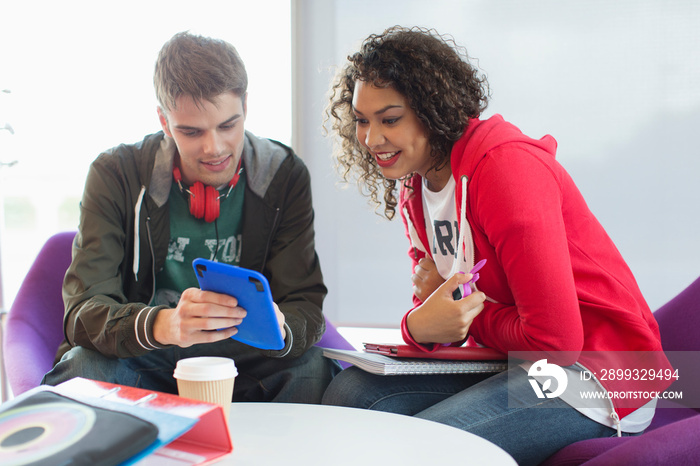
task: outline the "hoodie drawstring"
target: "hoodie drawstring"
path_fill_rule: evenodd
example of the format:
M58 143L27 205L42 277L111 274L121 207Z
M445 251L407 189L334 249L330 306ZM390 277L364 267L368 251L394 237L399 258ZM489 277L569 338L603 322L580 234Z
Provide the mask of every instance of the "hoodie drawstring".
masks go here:
M428 252L427 251L419 237L409 214L408 210L405 206L403 210L404 214L404 217L407 221L410 240L412 244L414 250L414 254L417 259L416 248L427 256Z
M612 418L617 430L617 437L622 437L621 428L621 422L619 417L613 406L613 410L610 416Z
M471 231L466 216L467 194L467 189L468 177L464 175L460 177L461 181L461 190L462 192L460 208L459 231L457 246L457 257L456 257L451 271L451 275L460 271L460 265L463 261L467 260L470 269L474 266L474 258L473 241L471 237ZM469 246L469 254L466 258L466 250ZM467 243L467 237L468 233L470 237Z

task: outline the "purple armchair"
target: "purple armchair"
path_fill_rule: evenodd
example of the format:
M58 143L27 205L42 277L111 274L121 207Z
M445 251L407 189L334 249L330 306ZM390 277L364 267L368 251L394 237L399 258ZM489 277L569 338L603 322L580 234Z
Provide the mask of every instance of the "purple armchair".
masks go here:
M10 309L5 327L3 354L8 381L15 396L39 385L45 373L52 368L57 349L63 339L63 316L62 285L64 274L71 261L71 247L75 232L62 232L50 237L39 252L22 283Z
M696 356L684 352L696 352L700 350L700 277L684 290L654 313L660 328L662 344L672 364L679 372L679 378L667 391L683 392L683 404L659 399L654 419L646 431L641 436L600 438L580 441L563 448L545 461L541 466L571 466L584 464L588 466L629 464L640 465L700 465L700 415L700 372Z
M5 328L5 337L3 343L3 356L7 378L13 393L16 396L40 384L44 374L52 368L56 352L63 338L63 326L64 306L62 298L62 286L64 275L71 261L71 248L76 232L62 232L50 237L40 251L22 283L9 312ZM326 319L327 329L319 345L333 348L348 349L352 346L339 334L333 325Z

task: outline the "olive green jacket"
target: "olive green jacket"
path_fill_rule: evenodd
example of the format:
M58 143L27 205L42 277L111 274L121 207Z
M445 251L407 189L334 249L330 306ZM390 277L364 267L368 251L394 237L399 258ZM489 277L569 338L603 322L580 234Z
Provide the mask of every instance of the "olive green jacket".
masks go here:
M169 245L170 225L168 198L172 182L172 167L176 148L174 142L160 131L135 144L118 146L100 155L90 167L81 204L80 225L73 247L73 259L64 279L63 293L65 308L64 326L65 340L57 354L57 361L71 346L80 346L98 351L105 356L119 358L138 356L163 347L153 338L153 325L156 315L165 306L149 306L153 296L156 273L163 268ZM277 142L256 137L247 132L242 156L246 182L243 215L241 266L263 273L269 281L274 299L285 316L287 335L285 348L279 351L260 351L265 355L275 357L298 357L319 340L326 328L321 305L327 292L315 248L310 176L304 163L287 147Z

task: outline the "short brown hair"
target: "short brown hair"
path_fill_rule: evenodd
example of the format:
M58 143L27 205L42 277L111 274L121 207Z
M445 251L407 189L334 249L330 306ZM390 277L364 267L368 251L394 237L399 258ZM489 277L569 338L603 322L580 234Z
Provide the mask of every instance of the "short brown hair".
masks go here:
M232 92L242 97L247 91L248 79L244 64L235 48L230 44L222 40L193 35L188 32L180 32L172 37L161 49L156 62L154 76L154 85L159 105L165 110L175 108L176 99L183 95L191 96L195 101L212 100L223 93Z

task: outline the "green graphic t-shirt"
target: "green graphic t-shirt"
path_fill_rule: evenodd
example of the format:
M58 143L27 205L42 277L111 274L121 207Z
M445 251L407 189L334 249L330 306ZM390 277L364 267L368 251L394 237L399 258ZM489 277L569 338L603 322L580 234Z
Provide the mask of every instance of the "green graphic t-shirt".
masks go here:
M198 288L198 283L191 262L198 257L238 266L240 261L243 200L246 181L242 175L229 196L220 198L220 214L218 219L209 224L203 219L196 219L189 211L188 200L189 194L181 192L177 184L173 183L169 197L170 219L170 242L164 267L156 276L156 291L152 305L166 305L174 308L179 301L181 292L187 288L194 287ZM228 187L220 192L225 195Z

